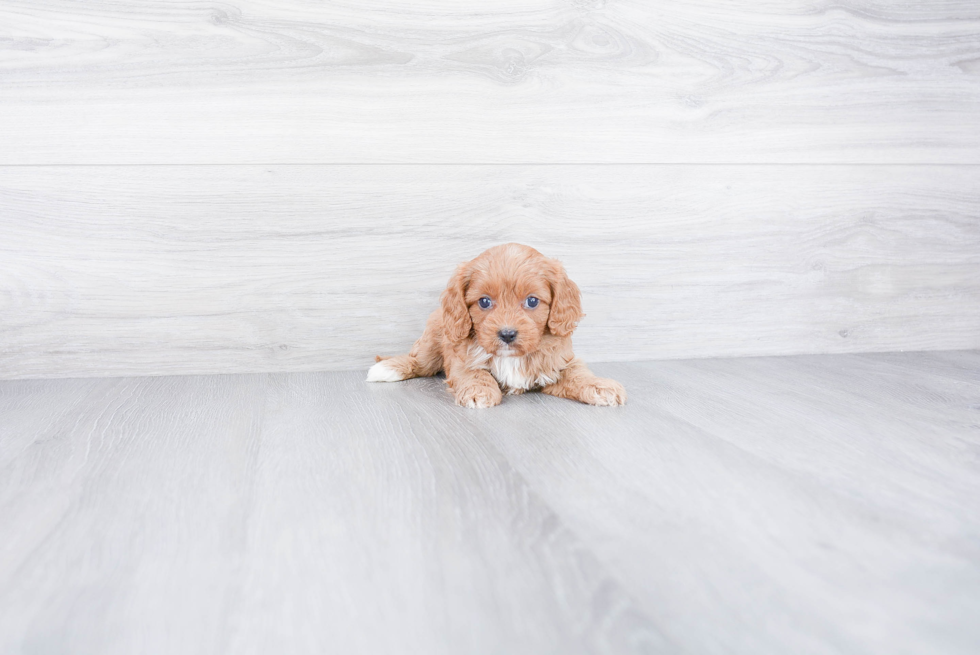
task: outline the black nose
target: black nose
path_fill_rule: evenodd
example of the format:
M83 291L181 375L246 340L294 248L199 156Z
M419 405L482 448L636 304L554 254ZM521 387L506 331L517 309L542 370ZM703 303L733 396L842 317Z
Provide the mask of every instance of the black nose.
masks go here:
M498 336L504 343L509 344L513 342L517 337L518 332L513 329L506 328L498 331Z

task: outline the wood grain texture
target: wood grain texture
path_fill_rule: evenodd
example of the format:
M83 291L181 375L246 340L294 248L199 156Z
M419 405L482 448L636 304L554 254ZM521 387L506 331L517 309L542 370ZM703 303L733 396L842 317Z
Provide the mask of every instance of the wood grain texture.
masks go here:
M225 616L237 599L235 577L252 500L250 493L265 400L266 376L75 380L51 388L33 380L0 389L0 529L4 542L0 565L0 651L13 653L90 652L221 652L227 628Z
M583 291L586 317L575 337L577 351L590 361L742 355L980 348L980 167L562 166L299 166L293 167L7 167L0 171L0 378L334 370L366 367L376 354L404 353L418 336L456 264L497 243L520 240L562 260Z
M898 653L973 654L980 646L980 577L979 352L942 352L601 364L593 368L626 384L631 402L621 409L593 408L535 393L509 398L487 412L456 408L439 379L371 386L357 373L4 381L0 390L0 651L124 653L515 653Z
M208 3L5 0L0 13L0 164L323 163L601 163L713 162L718 163L980 163L980 13L974 0L910 4L870 0L708 1L676 3L641 0L523 0L396 4L383 0L340 2L246 0Z

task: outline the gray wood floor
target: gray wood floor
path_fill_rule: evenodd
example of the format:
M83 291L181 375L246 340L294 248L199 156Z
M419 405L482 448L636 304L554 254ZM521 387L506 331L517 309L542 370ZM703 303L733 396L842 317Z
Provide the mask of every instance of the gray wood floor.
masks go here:
M510 398L493 411L464 410L453 406L438 379L368 386L361 372L9 381L0 385L0 653L576 653L580 652L807 653L976 653L980 647L980 363L977 351L604 364L593 368L626 384L631 402L621 409L596 409L536 394Z

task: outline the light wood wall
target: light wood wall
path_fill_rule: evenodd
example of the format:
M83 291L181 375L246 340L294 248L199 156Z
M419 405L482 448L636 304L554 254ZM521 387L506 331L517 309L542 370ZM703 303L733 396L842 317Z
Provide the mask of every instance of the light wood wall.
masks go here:
M587 316L575 338L586 359L607 360L980 347L980 9L973 0L907 4L805 0L786 2L513 1L440 3L259 1L205 3L6 0L0 7L0 378L366 368L376 353L403 352L415 338L455 264L498 242L522 241L562 260L584 291Z

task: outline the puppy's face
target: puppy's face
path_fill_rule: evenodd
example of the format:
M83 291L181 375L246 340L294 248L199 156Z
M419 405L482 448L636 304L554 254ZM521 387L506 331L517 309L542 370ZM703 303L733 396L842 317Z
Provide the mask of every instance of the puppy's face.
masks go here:
M579 289L567 276L558 261L548 259L532 248L515 243L492 248L470 262L460 266L443 296L444 321L447 337L455 342L471 336L485 351L496 356L521 356L537 351L543 335L570 336L581 316Z
M536 351L546 330L552 298L551 290L544 272L529 264L525 264L514 271L476 270L468 287L465 296L476 342L489 353L499 356L515 355L519 356Z

